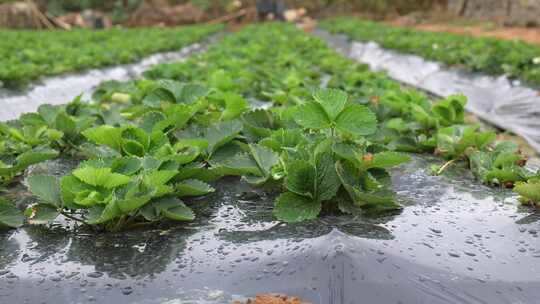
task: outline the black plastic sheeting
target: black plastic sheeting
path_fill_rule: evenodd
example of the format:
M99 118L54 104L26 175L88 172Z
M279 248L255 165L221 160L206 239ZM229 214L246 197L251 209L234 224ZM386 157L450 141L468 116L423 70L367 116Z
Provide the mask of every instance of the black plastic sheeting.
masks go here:
M183 48L179 51L159 53L151 55L136 63L124 65L115 66L107 68L90 70L79 73L74 73L46 78L22 92L4 89L0 89L0 102L2 106L0 110L0 121L6 121L18 118L21 114L29 112L35 112L41 104L63 104L69 102L82 93L84 100L90 100L92 91L96 87L101 83L109 80L126 81L137 77L150 67L156 64L171 62L182 60L197 52L204 50L210 39L207 41L193 44Z
M381 218L326 215L318 220L296 224L277 223L270 214L276 193L272 190L255 189L237 179L228 179L216 185L217 191L213 195L189 203L196 211L199 219L187 225L182 224L163 229L141 230L115 234L95 234L70 230L59 225L52 228L28 227L0 234L0 303L142 303L146 304L227 303L260 293L275 292L297 296L314 303L326 304L373 303L490 303L538 303L540 296L540 215L520 206L511 192L489 188L474 182L466 169L452 168L446 177L429 176L424 168L441 161L432 157L414 157L412 162L393 171L393 181L400 201L405 207L402 213Z
M367 64L374 70L384 70L394 79L437 95L445 97L454 94L461 93L468 97L467 110L482 119L502 129L510 131L524 138L536 151L540 153L540 91L526 86L518 81L509 79L505 76L497 77L463 71L458 68L451 68L439 63L426 60L419 56L400 53L382 48L376 42L350 42L345 35L333 35L318 29L315 34L327 41L350 58Z

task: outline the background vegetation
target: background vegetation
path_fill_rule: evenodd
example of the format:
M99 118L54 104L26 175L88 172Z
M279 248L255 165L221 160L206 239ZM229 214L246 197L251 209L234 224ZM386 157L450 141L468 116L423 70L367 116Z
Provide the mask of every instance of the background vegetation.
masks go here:
M377 15L396 14L406 14L414 11L431 9L436 6L445 6L448 0L417 0L413 1L409 0L282 0L290 7L304 7L312 13L319 14L323 14L323 10L327 13L353 12L362 13L369 13ZM144 0L80 0L76 1L70 0L35 0L41 7L45 7L53 13L59 13L73 11L78 11L91 8L98 9L110 12L121 9L132 9ZM208 11L216 12L217 11L225 12L234 0L167 0L172 4L183 4L189 2ZM255 3L255 0L242 0L243 5L251 5ZM0 0L0 2L6 2L6 0Z

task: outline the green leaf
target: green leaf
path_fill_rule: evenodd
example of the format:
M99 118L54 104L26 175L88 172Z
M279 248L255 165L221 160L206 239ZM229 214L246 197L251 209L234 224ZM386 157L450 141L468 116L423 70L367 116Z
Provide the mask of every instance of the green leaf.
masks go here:
M86 219L87 223L92 225L103 224L121 216L122 212L118 205L116 200L112 200L112 201L105 205L106 206L100 205L96 205L89 209Z
M142 167L142 163L140 159L133 157L124 157L122 158L118 158L113 161L111 165L111 170L112 172L130 176L134 174L139 171Z
M296 123L305 128L316 129L320 129L329 128L331 125L331 121L325 112L325 111L321 105L315 102L309 102L298 107L294 113L294 119Z
M372 213L377 213L387 211L400 209L400 206L395 203L394 199L394 195L392 191L388 189L382 188L375 191L368 192L360 188L358 177L355 173L355 168L350 164L338 162L336 165L336 170L343 186L356 206L361 207L365 212Z
M192 106L188 106L184 104L175 104L173 105L169 105L164 111L167 117L167 119L163 121L159 122L154 126L153 131L159 130L163 131L169 126L173 126L178 129L184 128L190 120L196 113L196 109Z
M364 136L373 134L376 130L377 124L377 119L374 113L366 107L361 105L354 104L346 107L336 119L336 127L339 131L359 136Z
M17 163L15 167L20 171L25 169L29 166L35 164L57 157L59 153L57 151L50 149L36 149L26 152L25 152L17 157Z
M125 214L135 211L147 204L155 195L155 191L151 191L146 193L133 193L129 194L123 199L119 199L116 201L116 205L121 212Z
M146 185L154 187L164 185L167 183L179 173L175 170L160 170L158 171L153 171L149 172L144 175L144 181Z
M190 104L194 103L208 95L209 91L206 87L196 84L184 84L179 92L175 92L176 101L180 103Z
M195 215L191 209L185 205L178 205L180 206L173 207L162 211L163 214L166 218L177 221L191 221L195 219Z
M111 126L105 125L101 126L96 127L83 131L82 133L87 139L99 145L104 145L109 147L117 151L121 151L123 141L122 136L123 128L116 128Z
M48 125L52 125L54 123L57 116L62 110L60 107L51 105L49 104L44 104L39 106L37 112L38 110L39 115L46 121Z
M346 93L340 90L332 89L322 89L316 91L313 95L313 97L323 108L331 121L334 121L337 117L343 110L348 101L348 97Z
M244 133L256 139L263 138L272 135L272 130L276 125L275 119L271 111L261 109L257 109L246 113L242 115L242 120L244 124Z
M290 192L285 192L279 196L275 204L273 214L278 220L291 223L314 219L318 216L321 210L321 203L314 200L313 199Z
M247 101L240 95L232 92L228 92L221 95L225 102L225 110L222 112L221 119L225 121L234 119L238 117L249 108Z
M170 124L169 122L165 122L166 118L164 114L160 112L155 111L151 111L144 114L141 118L139 125L139 127L145 131L145 132L150 133L154 130L162 130L169 126ZM155 127L158 126L160 127Z
M451 95L445 99L435 104L432 109L433 113L438 117L442 125L447 126L464 123L465 106L467 102L467 98L463 95Z
M378 215L386 213L393 211L397 211L403 209L400 205L395 202L394 193L389 190L383 191L376 193L367 193L359 191L358 192L356 188L357 197L359 201L363 202L362 208L366 214L371 215Z
M35 225L43 225L51 223L57 218L60 214L58 207L52 206L49 204L36 204L30 206L25 210L25 214L28 219L28 223Z
M76 209L80 208L75 201L77 194L81 192L91 190L91 186L85 184L73 175L67 175L62 177L60 181L61 196L64 207L71 209Z
M259 168L265 177L270 175L271 168L279 162L279 155L271 150L264 147L260 145L250 144L249 147L252 156L256 161Z
M216 71L211 74L208 81L211 87L217 88L218 89L222 91L229 91L234 88L234 81L231 77L231 74L221 69Z
M249 175L245 175L241 177L250 184L255 185L261 185L267 182L269 178L269 176L263 176Z
M6 200L0 197L0 228L4 227L5 228L17 228L23 225L24 221L24 216L13 204Z
M141 214L149 221L156 221L163 217L178 221L191 221L195 219L195 215L191 209L185 205L182 201L177 198L173 197L165 197L158 200L156 200L147 205L141 210Z
M233 140L242 130L243 126L239 121L229 121L218 123L210 127L206 132L205 138L208 142L208 148L207 148L209 156L214 152L220 147Z
M263 174L259 168L257 163L249 154L245 153L241 153L236 155L232 158L228 160L223 163L217 164L218 167L222 167L224 171L227 175L239 175L237 176L251 174L258 176L260 176Z
M32 194L40 198L44 202L52 204L56 206L61 206L60 187L57 178L53 176L43 175L34 175L27 178L27 182L30 190Z
M246 153L243 148L238 142L232 141L216 150L208 161L208 163L214 166L223 164L228 162L238 154Z
M110 200L110 196L108 196L108 193L98 191L94 190L84 190L77 193L75 193L74 203L78 205L78 206L89 207L99 204L106 204Z
M151 107L156 107L154 108L160 107L162 102L169 103L175 103L176 99L173 93L167 89L163 88L156 88L146 95L143 99L143 104L148 106Z
M358 167L360 167L360 160L362 159L362 155L363 151L360 149L358 149L357 145L346 143L337 143L332 146L332 150L338 157L348 161Z
M315 187L316 179L317 174L315 166L307 161L301 160L295 160L287 164L287 175L285 178L285 187L290 191L294 193L299 195L308 197L315 200L316 195L316 191Z
M263 139L259 143L262 145L270 148L275 151L280 152L285 149L295 149L298 145L307 143L303 133L301 129L280 129L272 132L271 136Z
M45 161L54 158L58 156L58 152L54 150L50 149L35 149L23 153L17 157L15 163L11 165L7 165L0 161L0 177L10 178L23 171L31 165Z
M336 172L334 159L330 153L325 153L318 156L316 162L316 200L322 201L329 200L335 196L341 184L340 180Z
M215 189L208 184L199 180L192 179L188 179L181 182L176 185L177 191L178 196L182 197L187 196L201 196L215 191Z
M126 184L130 182L130 177L128 176L116 173L112 173L110 168L103 168L83 167L73 171L72 174L80 180L89 185L103 187L108 189L112 189Z
M410 157L408 155L401 153L389 151L385 151L387 152L382 152L374 154L372 160L368 162L364 161L366 168L390 168L410 161Z
M77 125L74 119L70 117L70 116L63 112L61 112L56 116L55 123L54 127L58 130L63 132L63 133L72 135L77 134Z
M514 166L522 157L521 155L514 153L501 153L497 155L496 156L492 166L497 167L507 167Z

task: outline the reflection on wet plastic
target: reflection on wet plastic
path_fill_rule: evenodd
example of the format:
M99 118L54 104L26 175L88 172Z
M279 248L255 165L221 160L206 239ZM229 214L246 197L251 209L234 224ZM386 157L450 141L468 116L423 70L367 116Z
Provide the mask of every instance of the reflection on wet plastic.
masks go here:
M484 120L503 129L508 130L525 138L536 151L540 152L540 98L539 91L510 80L506 76L496 77L474 73L469 73L453 68L449 68L436 62L426 60L418 56L398 53L394 51L384 49L375 43L349 42L343 35L331 35L323 31L317 31L317 35L329 41L332 46L354 59L367 64L373 69L387 71L390 77L404 83L443 97L454 94L461 93L468 97L467 110Z
M69 102L82 93L85 100L90 100L92 89L104 81L112 80L125 81L139 76L151 66L157 64L182 60L194 53L204 49L205 44L196 43L181 49L180 51L161 53L152 55L137 63L125 65L115 66L110 68L89 70L78 74L70 74L62 76L57 76L44 79L41 83L34 85L24 92L20 92L0 89L0 101L2 105L0 112L0 121L5 121L18 118L21 114L29 112L35 112L40 104L63 104Z
M379 218L327 215L313 221L295 224L286 224L275 221L271 213L276 191L254 188L231 177L215 185L217 192L205 198L187 202L199 216L194 223L114 234L95 234L84 230L72 231L61 225L51 228L28 227L0 235L0 303L172 303L227 303L260 293L275 292L297 296L315 303L369 303L535 303L540 296L540 249L538 236L540 216L518 206L511 191L492 189L474 181L465 168L453 167L446 176L436 177L426 174L430 164L441 161L436 158L414 156L412 162L393 171L393 182L400 201L405 207L402 213Z

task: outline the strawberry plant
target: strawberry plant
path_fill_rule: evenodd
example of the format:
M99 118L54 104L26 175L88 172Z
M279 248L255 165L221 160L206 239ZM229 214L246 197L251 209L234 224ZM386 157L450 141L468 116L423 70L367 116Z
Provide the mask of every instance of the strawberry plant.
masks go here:
M515 186L515 190L520 196L520 200L525 204L531 205L536 207L540 206L540 179L538 177L529 179L527 182L520 182Z
M395 152L387 153L383 152L372 154L367 151L373 148L363 136L371 135L375 132L377 124L376 117L367 107L349 102L347 94L340 90L318 90L313 95L313 99L295 108L294 119L301 127L317 131L319 136L315 136L312 140L298 149L284 154L284 186L287 191L276 200L275 216L279 219L291 222L315 218L321 212L323 204L335 204L342 212L351 213L360 211L379 212L383 210L400 209L394 200L393 193L389 187L388 174L384 169L408 161L408 157ZM348 193L349 197L343 196L337 197L340 190Z

